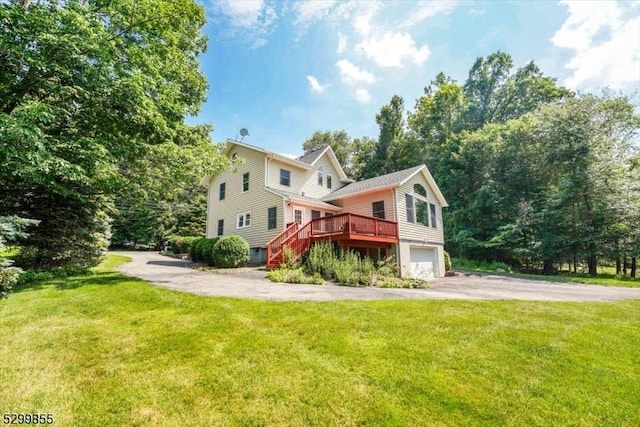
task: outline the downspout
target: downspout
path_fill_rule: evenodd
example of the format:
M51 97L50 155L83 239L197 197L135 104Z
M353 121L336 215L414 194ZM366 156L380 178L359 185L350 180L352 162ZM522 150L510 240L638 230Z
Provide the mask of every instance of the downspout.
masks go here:
M398 244L395 245L395 252L396 260L398 264L398 270L402 277L402 267L400 255L400 237L399 218L399 214L397 210L397 188L393 188L393 208L397 231L398 239Z
M269 182L268 180L269 176L268 173L269 167L268 169L269 161L270 160L268 155L265 155L265 163L264 180L265 178L264 185L265 187L269 187L268 182Z

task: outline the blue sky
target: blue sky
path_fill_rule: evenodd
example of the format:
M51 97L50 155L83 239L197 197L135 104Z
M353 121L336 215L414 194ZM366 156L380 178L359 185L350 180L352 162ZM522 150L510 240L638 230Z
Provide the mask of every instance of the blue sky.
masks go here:
M209 50L201 57L202 69L209 81L208 99L198 116L188 119L192 123L206 122L215 124L214 141L219 142L236 137L242 127L250 130L246 142L283 154L300 155L303 141L316 130L346 130L351 137L368 136L377 137L376 113L394 94L403 95L407 109L412 108L425 87L441 71L462 83L476 58L500 50L512 55L516 68L533 59L546 75L557 78L559 83L575 90L598 92L605 86L630 95L640 89L640 1L478 1L307 1L275 2L259 0L204 0L208 21L205 31L209 38Z

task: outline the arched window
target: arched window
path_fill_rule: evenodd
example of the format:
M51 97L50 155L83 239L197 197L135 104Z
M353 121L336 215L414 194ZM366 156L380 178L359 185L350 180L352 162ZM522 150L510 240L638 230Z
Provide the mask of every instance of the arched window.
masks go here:
M406 194L407 221L411 223L417 223L425 226L429 226L429 204L427 200L427 193L425 188L420 184L417 183L413 185L414 195Z

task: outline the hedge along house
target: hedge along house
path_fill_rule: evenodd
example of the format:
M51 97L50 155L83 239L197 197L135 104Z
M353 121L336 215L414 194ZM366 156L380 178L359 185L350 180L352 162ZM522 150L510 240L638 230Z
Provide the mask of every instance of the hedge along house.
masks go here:
M447 203L427 168L423 165L357 182L348 179L330 146L323 148L294 159L234 140L228 140L223 154L232 158L240 158L245 160L233 170L205 176L200 183L208 189L207 223L206 236L211 237L236 234L245 238L251 244L251 262L266 263L268 267L276 267L282 262L283 248L289 246L298 258L317 241L330 240L341 246L374 258L395 255L402 276L423 279L444 276L444 239L442 221L442 209Z

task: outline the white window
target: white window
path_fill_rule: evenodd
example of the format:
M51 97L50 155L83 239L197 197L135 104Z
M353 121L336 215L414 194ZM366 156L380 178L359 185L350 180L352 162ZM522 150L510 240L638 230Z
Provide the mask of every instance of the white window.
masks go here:
M328 170L327 170L326 174L327 188L330 189L332 188L332 174L330 169Z
M280 169L280 185L290 187L290 171L285 169Z
M318 170L318 174L317 177L318 181L318 185L323 186L323 168L321 165Z
M242 191L245 192L249 190L249 173L247 172L248 173L244 173L242 177Z
M251 212L245 212L237 215L237 228L239 229L249 227L251 224Z
M407 221L411 223L418 223L428 227L430 225L429 216L429 204L426 197L427 195L425 188L419 184L415 184L414 189L415 193L411 194L406 194L406 199Z
M303 211L300 209L294 209L294 221L298 223L298 224L302 224L303 220Z

